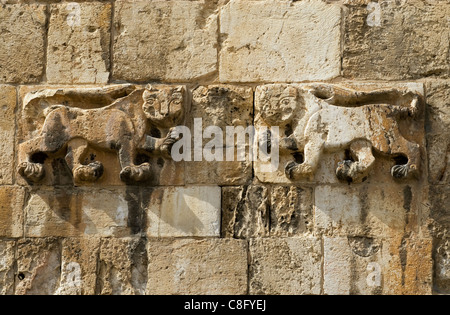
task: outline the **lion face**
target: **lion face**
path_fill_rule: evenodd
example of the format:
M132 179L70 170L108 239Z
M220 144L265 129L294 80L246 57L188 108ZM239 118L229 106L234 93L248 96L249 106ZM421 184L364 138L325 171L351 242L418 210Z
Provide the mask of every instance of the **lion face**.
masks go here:
M258 104L261 117L265 122L273 126L289 124L293 119L297 111L299 99L298 92L296 88L289 86L274 86L269 89L263 88Z
M187 99L185 87L181 86L174 87L170 86L147 86L147 87L143 94L143 110L146 116L152 123L158 127L165 128L176 126L183 120L184 116L186 99Z

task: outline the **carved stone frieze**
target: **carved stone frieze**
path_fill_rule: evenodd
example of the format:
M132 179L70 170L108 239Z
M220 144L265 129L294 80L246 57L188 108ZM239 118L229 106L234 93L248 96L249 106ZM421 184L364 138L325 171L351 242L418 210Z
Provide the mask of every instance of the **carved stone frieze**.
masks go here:
M111 162L97 159L97 155L90 153L93 149L101 153L113 153L117 156L120 168L119 177L122 182L129 183L149 182L155 175L151 160L155 159L164 165L166 160L170 160L170 149L177 139L172 128L183 123L185 110L188 100L187 90L184 86L150 85L143 87L128 85L120 85L101 88L76 88L46 89L32 92L25 95L22 106L22 141L19 145L18 173L29 182L40 182L46 176L45 161L49 159L63 158L72 176L75 185L97 182L105 173L114 171L103 166Z
M290 181L314 181L326 154L344 153L344 157L333 165L337 179L355 183L365 181L374 167L377 155L388 157L395 162L390 171L392 178L401 179L420 175L423 155L422 151L424 102L420 88L396 87L364 87L354 88L325 84L285 85L275 84L262 86L256 89L255 103L256 125L279 126L280 130L278 142L281 162L285 178ZM259 171L258 163L256 163L256 173L262 181L279 181L280 172L268 175ZM262 134L263 142L271 134ZM404 124L410 136L404 135Z

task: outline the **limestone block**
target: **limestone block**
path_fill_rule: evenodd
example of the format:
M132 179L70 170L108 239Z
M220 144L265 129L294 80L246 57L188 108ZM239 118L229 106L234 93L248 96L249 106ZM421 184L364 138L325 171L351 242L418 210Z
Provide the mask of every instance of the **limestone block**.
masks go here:
M343 65L343 75L348 78L392 80L415 79L415 78L435 76L449 78L450 68L448 57L450 46L449 38L448 17L450 13L450 4L446 1L398 1L382 0L380 1L368 1L352 2L348 5L345 19Z
M45 52L44 48L46 24L46 6L41 4L8 4L0 6L0 27L3 31L0 35L0 41L2 44L0 48L0 60L2 60L0 67L0 82L5 83L31 83L40 81L44 72Z
M97 281L97 264L101 243L100 238L88 237L83 237L79 238L65 238L62 242L61 267L61 277L59 286L56 294L65 295L94 295Z
M269 191L265 186L250 185L252 186L226 187L222 187L222 237L244 238L252 238L269 236L270 218L270 198Z
M366 181L381 182L410 179L415 181L426 176L426 167L423 162L425 153L423 84L409 83L392 85L372 83L343 83L339 86L333 84L311 83L309 84L274 84L258 86L255 93L255 129L257 130L258 156L254 163L255 175L261 182L276 183L308 182L329 183L358 183Z
M86 3L72 3L54 4L51 5L51 14L48 33L47 62L47 82L61 84L66 83L70 84L95 83L99 84L108 82L109 77L110 55L109 57L110 44L111 4L98 2Z
M341 8L336 4L327 4L321 1L250 1L232 0L220 10L220 31L221 43L219 73L219 81L224 82L295 82L309 80L324 80L331 79L340 75L340 40Z
M59 243L56 238L31 238L18 240L16 257L17 271L15 285L15 294L20 295L52 295L56 293L58 289L61 272L61 251Z
M366 295L371 294L412 294L419 295L431 293L432 279L431 239L397 238L386 239L361 237L345 237L331 238L325 237L324 242L324 294L337 295L360 294Z
M433 81L426 84L427 102L428 107L426 127L427 129L427 146L429 170L429 182L432 184L450 184L450 136L447 134L450 127L450 81Z
M450 294L450 243L449 239L443 239L437 241L435 246L433 250L434 268L434 276L433 281L435 293L442 294Z
M0 243L0 295L12 295L14 292L14 273L15 253L16 241L6 241L2 240Z
M204 1L116 1L115 6L114 18L113 63L113 78L132 81L140 81L159 80L184 82L201 78L216 73L217 57L217 14L208 10L209 0Z
M78 189L68 190L64 188L57 188L49 190L38 190L32 192L25 208L26 219L25 220L25 235L29 237L56 236L66 237L71 236L86 235L108 237L114 236L119 237L131 235L132 231L129 215L135 205L135 201L131 191L117 190L113 191L100 189L96 190L88 190Z
M13 179L14 157L15 133L16 90L13 86L0 85L0 113L1 111L0 120L0 184L12 184Z
M250 240L249 287L250 289L249 294L272 294L291 295L316 294L321 294L321 276L322 272L321 263L322 257L321 240L313 238L269 238L265 239L254 239Z
M365 185L332 187L334 186L319 186L315 188L315 212L314 219L316 231L330 235L364 235L371 236L388 235L393 237L402 233L406 228L416 231L424 227L423 207L424 197L421 187L397 184L392 184L388 186L375 186Z
M152 237L189 237L193 236L204 237L217 237L220 235L221 189L219 186L188 186L184 187L174 187L154 188L144 201L144 207L147 214L147 236Z
M97 274L97 288L96 294L105 295L141 295L145 294L147 282L147 257L146 248L144 240L139 238L125 239L119 239L112 238L108 239L103 239L101 244L99 260L99 268Z
M165 239L150 239L147 244L148 258L148 277L147 294L162 294L241 295L247 293L247 241L231 239L204 239L200 240L182 239L177 240Z
M184 164L173 161L170 155L171 149L177 139L172 128L184 122L185 111L189 104L188 92L185 86L151 85L145 87L126 84L122 85L49 88L28 87L20 89L21 106L19 125L18 165L19 183L23 185L37 183L45 185L112 186L128 184L163 185L184 185Z
M239 86L222 85L198 86L193 92L192 104L187 124L191 132L192 142L191 146L193 153L191 157L192 161L186 163L186 183L191 184L203 184L234 185L245 184L252 180L252 162L249 151L251 142L248 131L252 130L253 120L253 92L251 88Z
M23 210L25 199L25 193L24 189L19 187L13 186L0 186L0 237L23 237Z

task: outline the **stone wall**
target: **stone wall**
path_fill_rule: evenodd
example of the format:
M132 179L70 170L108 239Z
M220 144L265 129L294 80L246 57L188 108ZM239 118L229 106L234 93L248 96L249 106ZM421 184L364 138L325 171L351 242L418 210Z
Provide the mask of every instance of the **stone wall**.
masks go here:
M0 294L434 294L450 294L450 61L450 3L446 0L145 0L77 1L37 0L0 0ZM280 126L280 165L275 172L264 172L262 162L247 158L241 161L174 161L167 153L173 143L172 128L182 124L194 132L197 118L202 118L203 127ZM162 120L148 127L136 109L150 102L151 93L158 93L159 110L179 104L185 112L169 123ZM307 117L310 103L321 107L317 121L312 114L304 133L298 132L303 119L290 120L280 113ZM128 148L139 134L146 141L139 154ZM165 103L168 94L183 97L174 105ZM192 143L194 154L208 143ZM291 103L278 102L285 95ZM313 159L309 153L321 149Z

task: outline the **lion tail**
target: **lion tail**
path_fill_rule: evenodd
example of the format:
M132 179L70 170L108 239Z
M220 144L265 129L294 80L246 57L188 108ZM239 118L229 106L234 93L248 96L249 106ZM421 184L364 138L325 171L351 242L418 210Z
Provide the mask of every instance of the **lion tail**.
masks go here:
M395 113L402 117L410 117L415 118L419 116L420 114L420 103L421 101L419 96L414 96L414 97L411 102L410 106L394 106L393 108Z

